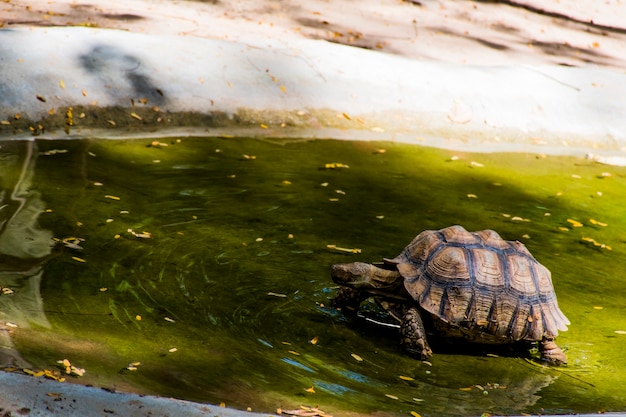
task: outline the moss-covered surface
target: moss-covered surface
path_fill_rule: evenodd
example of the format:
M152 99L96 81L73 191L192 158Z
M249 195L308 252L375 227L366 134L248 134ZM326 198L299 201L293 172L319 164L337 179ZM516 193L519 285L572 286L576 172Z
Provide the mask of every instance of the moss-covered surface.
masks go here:
M41 291L50 328L15 329L13 339L23 356L39 369L51 369L63 357L88 371L78 382L265 411L315 404L330 413L458 415L623 411L626 407L621 384L626 378L626 362L622 348L626 321L623 292L625 266L623 193L626 169L601 166L580 158L519 154L472 154L390 143L325 141L271 141L213 138L192 139L162 138L157 144L149 140L117 141L36 141L37 157L32 185L50 210L39 215L39 224L59 238L79 237L82 251L58 244L44 270ZM470 230L493 228L506 239L523 241L534 255L551 270L560 305L573 325L557 339L570 358L567 368L546 370L517 355L495 357L488 351L466 353L444 347L426 364L403 355L394 332L370 324L348 321L327 306L335 291L328 274L329 264L355 260L373 261L396 254L421 230L439 228L458 223ZM356 254L327 249L329 244L362 250ZM132 362L141 362L134 371L126 369Z

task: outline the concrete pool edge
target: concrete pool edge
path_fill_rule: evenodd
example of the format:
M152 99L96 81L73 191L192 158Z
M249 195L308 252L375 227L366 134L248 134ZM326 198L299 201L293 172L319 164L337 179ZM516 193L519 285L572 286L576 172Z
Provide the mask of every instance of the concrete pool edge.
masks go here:
M232 136L322 138L394 141L487 152L510 150L543 153L599 153L626 156L626 73L606 69L516 65L508 67L471 66L417 60L313 40L291 39L287 40L261 39L245 43L188 37L147 35L113 30L70 27L1 29L4 84L0 102L0 139L141 137L154 134L208 136L215 132Z

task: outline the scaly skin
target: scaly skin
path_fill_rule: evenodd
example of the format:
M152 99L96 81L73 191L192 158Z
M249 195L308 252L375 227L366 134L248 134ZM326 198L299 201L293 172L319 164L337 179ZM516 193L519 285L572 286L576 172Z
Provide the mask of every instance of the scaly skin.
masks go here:
M400 331L401 337L401 343L406 351L410 354L417 357L421 360L426 360L432 355L432 351L427 342L425 329L419 312L416 307L409 307L406 311L402 320Z
M558 347L553 338L549 338L544 336L540 343L539 348L541 355L541 360L547 362L548 364L557 366L567 364L567 358L563 351Z

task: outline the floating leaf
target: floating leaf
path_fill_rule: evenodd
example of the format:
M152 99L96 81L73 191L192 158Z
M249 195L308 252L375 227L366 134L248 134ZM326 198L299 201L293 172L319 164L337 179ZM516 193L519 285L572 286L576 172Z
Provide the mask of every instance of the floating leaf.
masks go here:
M406 381L414 381L414 378L406 376L400 375L399 378Z
M349 165L341 163L326 163L325 166L326 169L334 169L349 168Z
M600 222L594 219L589 219L589 220L591 224L600 226L605 227L609 225L606 223Z
M355 360L360 362L363 361L363 358L358 355L354 353L351 354L351 355Z
M478 198L478 196L474 194L467 194L467 198L474 198L474 199Z
M414 411L411 411L410 414L414 417L420 417L422 416L418 413Z
M391 394L385 394L385 396L391 399L398 400L399 400L399 397L396 396Z
M122 199L121 198L117 196L111 195L105 195L105 198L118 201Z
M310 387L305 389L306 392L314 394L315 392L315 391L314 387Z
M573 226L571 227L583 227L583 224L577 220L571 219L568 218L567 221L569 223Z
M361 249L357 248L349 248L337 247L337 246L333 244L330 244L326 246L328 247L326 248L331 249L343 252L354 253L361 253Z
M275 297L284 298L288 296L285 294L272 292L268 292L267 295L269 296L273 296Z
M317 344L319 339L318 336L314 336L316 337L313 337L310 341L311 344L315 345Z

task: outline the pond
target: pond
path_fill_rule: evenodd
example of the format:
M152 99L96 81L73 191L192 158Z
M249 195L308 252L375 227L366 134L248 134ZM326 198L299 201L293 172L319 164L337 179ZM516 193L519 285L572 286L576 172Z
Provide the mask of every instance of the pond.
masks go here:
M5 354L17 364L7 370L34 373L43 369L64 375L58 361L66 359L85 375L65 377L72 382L211 403L263 412L317 405L328 414L449 416L536 413L548 414L626 410L623 383L626 379L626 306L624 299L626 209L623 204L626 169L600 165L583 158L511 153L474 154L387 142L267 140L224 138L162 138L158 139L3 142L0 151L2 199L0 320ZM348 320L329 305L337 290L328 273L331 263L375 260L396 255L418 232L459 223L469 230L493 229L509 240L520 240L551 272L561 308L573 324L557 340L570 359L567 367L546 368L521 355L504 355L491 351L466 352L445 348L424 363L402 353L396 330L362 319Z

